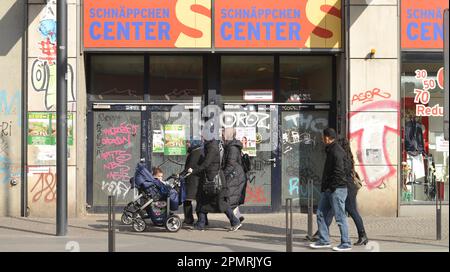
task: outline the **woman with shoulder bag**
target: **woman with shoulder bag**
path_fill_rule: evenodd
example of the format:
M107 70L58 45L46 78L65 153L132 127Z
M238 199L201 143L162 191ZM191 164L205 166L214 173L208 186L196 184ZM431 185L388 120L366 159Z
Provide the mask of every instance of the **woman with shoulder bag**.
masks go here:
M353 220L356 226L358 234L358 241L354 244L355 246L366 245L369 241L367 236L365 230L362 218L359 213L357 207L357 196L358 190L362 187L362 183L357 173L354 169L354 160L353 155L351 151L350 145L348 140L344 138L339 138L338 142L344 150L346 152L346 156L344 160L344 167L346 176L348 183L347 187L348 189L348 193L345 204L345 210L350 216ZM331 212L326 215L326 221L328 226L330 226L332 222L334 214ZM318 231L313 235L313 240L317 239L318 235Z
M205 142L205 158L201 165L198 166L197 169L188 169L194 174L205 173L205 177L200 183L197 201L197 207L196 209L199 217L198 221L194 226L195 229L203 231L205 230L206 217L207 213L225 213L230 221L231 227L230 231L237 231L242 226L239 221L239 219L235 217L227 200L228 196L228 192L223 172L221 169L221 155L219 141L214 139ZM209 187L204 185L208 183L210 184L215 181L215 180L219 179L221 184L217 187L218 191L212 193Z

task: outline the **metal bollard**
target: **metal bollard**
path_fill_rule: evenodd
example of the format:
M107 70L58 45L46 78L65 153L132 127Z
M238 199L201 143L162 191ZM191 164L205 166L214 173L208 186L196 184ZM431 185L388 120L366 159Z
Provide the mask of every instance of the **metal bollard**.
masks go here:
M287 199L286 200L286 252L292 252L293 250L293 215L292 204L292 200L293 199L289 198Z
M441 218L442 200L440 196L440 187L438 182L435 182L436 186L436 228L436 240L440 240L442 239L441 232L442 234L441 226L442 228Z
M108 195L108 251L111 252L115 252L115 200L114 196L110 195L109 197Z
M308 235L307 237L311 240L312 240L313 234L313 184L312 179L309 179L308 182L308 230L307 228Z

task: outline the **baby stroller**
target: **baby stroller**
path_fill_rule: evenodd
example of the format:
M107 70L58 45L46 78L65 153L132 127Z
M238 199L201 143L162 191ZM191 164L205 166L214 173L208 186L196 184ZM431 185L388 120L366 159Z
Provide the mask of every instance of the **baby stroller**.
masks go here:
M144 162L141 161L136 168L135 176L130 179L131 187L137 189L139 194L137 198L126 206L123 211L121 219L122 223L128 225L132 225L133 229L138 232L143 232L147 226L146 220L150 219L155 226L164 226L170 232L177 232L182 226L182 222L180 218L171 212L178 210L181 194L180 195L181 184L185 178L191 173L185 172L171 176L164 182L154 178L146 167Z

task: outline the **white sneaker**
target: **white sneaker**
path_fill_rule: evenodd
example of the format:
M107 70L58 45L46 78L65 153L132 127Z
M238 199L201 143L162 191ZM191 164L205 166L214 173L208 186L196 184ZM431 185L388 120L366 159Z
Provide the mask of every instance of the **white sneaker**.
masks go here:
M230 232L234 232L238 230L238 229L242 227L242 225L240 222L238 225L234 226L229 229Z
M339 246L333 247L333 251L347 251L352 250L352 247L350 246L344 245L346 246L342 245L337 245Z
M315 242L317 243L311 243L309 246L314 249L326 248L330 248L331 246L331 244L323 244L319 242Z

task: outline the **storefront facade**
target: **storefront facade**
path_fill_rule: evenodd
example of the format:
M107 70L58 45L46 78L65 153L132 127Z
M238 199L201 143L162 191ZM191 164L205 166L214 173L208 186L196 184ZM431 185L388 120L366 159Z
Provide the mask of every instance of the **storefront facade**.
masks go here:
M427 70L427 77L439 77L439 60L442 56L442 46L436 45L433 52L427 50L427 64L421 68L422 47L413 51L404 42L403 20L398 14L408 14L405 5L412 1L361 1L267 1L156 0L134 1L74 0L69 2L69 172L69 212L71 216L88 213L106 212L107 195L114 194L119 205L125 204L134 196L129 181L137 162L143 157L150 166L160 166L167 175L181 171L186 157L186 142L207 135L219 137L221 128L235 127L237 138L243 142L252 162L252 169L246 195L245 210L255 212L279 212L287 198L293 198L296 205L305 206L310 192L318 202L320 191L320 183L325 155L320 133L326 126L335 127L340 135L351 141L356 167L365 183L358 197L360 209L365 214L396 216L401 210L401 204L422 200L418 183L404 185L403 162L414 160L405 153L405 107L411 107L411 80L416 70ZM56 169L54 137L55 87L55 1L35 0L25 5L28 25L25 81L27 92L22 92L22 98L27 100L22 130L26 140L21 149L26 155L23 173L16 174L20 186L15 199L22 204L22 213L38 216L54 216L56 191ZM426 152L432 152L438 168L448 169L448 155L441 151L447 143L440 141L440 117L430 117ZM440 39L439 29L421 35L415 24L406 29L410 40L421 38ZM442 90L431 94L430 108L421 111L439 111L443 94ZM448 171L439 180L447 181Z

